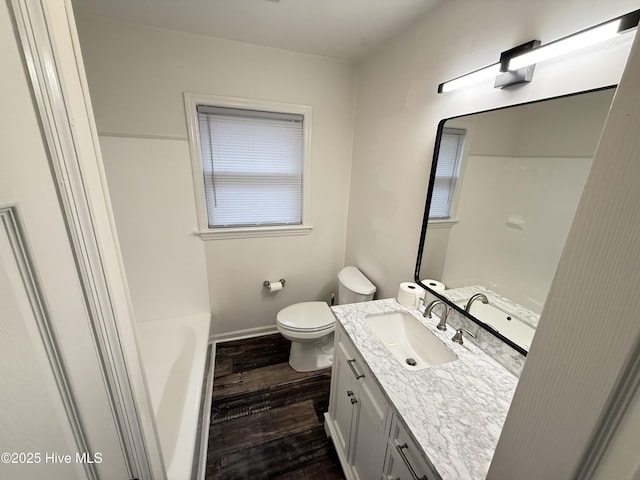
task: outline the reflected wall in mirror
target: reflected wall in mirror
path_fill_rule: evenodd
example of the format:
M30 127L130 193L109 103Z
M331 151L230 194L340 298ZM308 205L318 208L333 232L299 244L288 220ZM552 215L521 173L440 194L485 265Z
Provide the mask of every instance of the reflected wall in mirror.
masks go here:
M591 166L593 155L615 91L614 87L454 118L441 122L430 186L416 271L417 278L462 312L470 297L479 291L488 297L489 303L473 302L469 317L490 331L497 332L524 353L528 351Z

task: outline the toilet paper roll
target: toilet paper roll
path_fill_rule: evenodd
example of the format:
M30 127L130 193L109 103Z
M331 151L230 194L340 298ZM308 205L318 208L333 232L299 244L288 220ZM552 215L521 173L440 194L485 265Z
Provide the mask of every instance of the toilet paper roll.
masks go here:
M442 291L446 289L446 287L442 282L432 279L424 279L423 278L422 283L427 286L431 289L437 291Z
M269 286L267 287L270 292L275 292L279 291L283 289L283 284L279 281L275 281L277 282L269 282Z
M420 286L415 283L411 282L402 282L400 285L397 298L398 303L408 308L417 308L419 304L419 298L421 298L424 292L424 291Z

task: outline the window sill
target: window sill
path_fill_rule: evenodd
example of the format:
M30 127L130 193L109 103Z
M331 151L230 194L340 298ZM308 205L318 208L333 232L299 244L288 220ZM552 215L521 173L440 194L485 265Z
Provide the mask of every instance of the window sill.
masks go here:
M459 223L459 220L455 219L447 219L445 220L429 220L428 223L428 227L431 228L450 228L454 226L455 224Z
M308 235L313 228L313 225L306 224L304 225L264 227L248 227L228 228L201 230L193 233L200 237L203 241L229 239L268 237Z

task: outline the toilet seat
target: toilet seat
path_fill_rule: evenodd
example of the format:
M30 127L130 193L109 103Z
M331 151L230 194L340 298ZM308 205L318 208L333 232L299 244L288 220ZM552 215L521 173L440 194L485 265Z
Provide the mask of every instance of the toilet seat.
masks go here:
M335 318L327 303L317 301L315 302L304 302L291 305L279 311L277 315L277 323L283 328L291 331L302 332L320 332L334 329L335 323Z

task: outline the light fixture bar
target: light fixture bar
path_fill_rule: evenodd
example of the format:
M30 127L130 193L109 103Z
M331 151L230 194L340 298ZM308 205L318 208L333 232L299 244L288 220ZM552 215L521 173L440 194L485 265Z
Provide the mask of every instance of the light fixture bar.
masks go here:
M537 48L529 52L513 58L508 62L508 70L515 70L563 55L591 46L617 36L620 23L620 18L616 20L594 28L564 38Z
M443 83L438 86L438 93L447 93L483 80L494 77L500 73L500 63L497 63L484 68Z
M501 53L500 62L475 71L438 85L438 93L450 92L492 77L497 77L494 87L501 88L531 81L535 64L588 47L607 40L627 31L637 28L640 18L640 9L545 45L539 47L539 41L535 40L526 43Z

